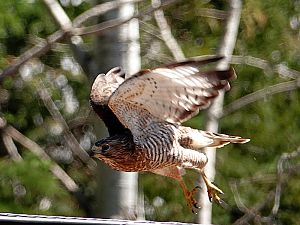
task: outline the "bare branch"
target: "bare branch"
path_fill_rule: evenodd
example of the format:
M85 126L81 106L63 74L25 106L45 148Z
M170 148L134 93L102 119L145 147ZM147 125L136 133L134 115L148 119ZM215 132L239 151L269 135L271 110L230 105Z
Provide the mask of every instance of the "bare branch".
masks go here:
M221 110L220 108L216 110L214 116L218 118L222 118L254 102L264 98L271 95L284 92L296 90L299 88L299 80L290 81L281 83L271 86L265 88L252 93L242 97L227 105ZM231 62L231 63L236 64L244 64L265 70L270 71L277 73L283 77L286 78L300 79L300 72L289 68L283 64L272 65L266 60L251 56L233 56Z
M157 24L160 30L160 32L165 43L167 47L168 47L176 61L181 61L185 59L184 53L183 52L177 41L172 34L171 29L167 22L166 18L165 18L163 10L159 9L159 10L154 11L154 16ZM161 5L161 1L159 0L152 0L152 7L155 8L159 7Z
M74 36L72 35L73 25L71 20L66 13L62 7L57 1L58 0L43 0L45 4L54 18L55 20L63 31L68 34L68 38L72 41L69 42L71 50L73 51L73 54L76 59L81 65L82 69L88 74L89 74L89 69L88 71L89 66L86 65L85 59L90 58L89 63L93 63L87 51L84 51L87 49L84 44L82 38L79 36Z
M165 8L176 2L181 1L179 0L167 0L162 4L158 7L153 7L146 10L140 13L137 13L132 16L128 18L123 19L114 19L100 23L101 24L94 25L87 27L78 28L74 28L72 33L75 35L81 35L79 36L95 34L100 34L109 29L111 29L124 24L135 18L138 19L142 18L145 16L150 14L159 9Z
M240 20L240 16L242 8L242 2L239 0L229 0L230 7L226 24L225 31L220 46L218 50L218 55L226 56L225 57L220 63L217 68L221 70L228 69L230 61L231 61L233 51L234 51L235 44L238 33L239 24Z
M242 97L225 106L222 111L221 113L219 109L214 115L218 118L222 118L252 103L271 95L284 92L291 91L295 90L299 88L299 82L298 80L294 80L292 81L285 82L270 86L267 87L249 94Z
M107 12L115 9L120 7L124 4L131 3L137 3L142 1L144 0L129 0L127 1L111 1L107 2L97 5L90 9L84 12L80 15L76 17L73 21L73 27L78 27L82 26L82 24L93 18L103 14Z
M288 165L288 173L285 172L284 164L286 161L300 156L300 145L296 150L290 153L283 153L277 163L277 176L270 175L270 181L274 181L277 177L276 187L275 191L271 191L266 197L263 202L257 203L254 207L250 209L245 206L241 201L238 191L237 184L241 185L241 184L245 185L249 182L255 182L262 179L254 177L247 181L243 181L239 180L238 181L230 182L230 186L234 195L236 203L239 209L246 214L240 218L232 224L237 225L246 224L251 218L256 218L265 223L271 223L278 213L280 205L280 201L282 190L283 185L289 180L291 173L299 173L299 165L292 166ZM260 217L262 216L257 217L259 211L264 207L269 204L272 199L274 199L274 203L270 215L267 217ZM266 182L264 179L262 181Z
M67 52L69 49L69 45L64 43L57 42L53 44L51 48L52 48L52 51L61 52ZM28 38L28 43L34 46L35 45L37 45L42 42L46 42L46 39L33 35L29 35Z
M66 122L60 112L51 98L51 97L47 89L41 81L36 85L37 92L39 96L55 121L62 125L64 133L64 137L70 148L74 153L76 155L80 158L80 160L86 164L91 169L95 169L96 165L95 161L91 159L87 153L80 145L70 130Z
M230 187L232 192L237 206L239 210L245 213L249 213L253 215L254 213L246 207L244 203L242 201L238 190L237 183L235 182L230 182Z
M262 173L264 174L260 174L249 177L244 177L234 182L238 185L247 185L255 183L266 184L273 184L276 180L276 176L273 174L268 174Z
M287 181L287 177L284 177L284 163L288 160L298 157L300 154L300 145L296 150L290 153L283 153L278 161L277 166L277 181L275 193L274 204L271 213L272 217L276 216L278 212L280 204L281 194L282 190L282 186L285 181Z
M273 197L274 196L274 192L270 192L262 202L258 202L254 207L250 208L246 208L246 210L241 212L244 212L245 214L234 222L232 225L240 225L249 224L248 221L252 219L255 219L261 221L261 222L265 220L259 213L259 211L263 209L270 201Z
M55 20L63 31L68 32L72 29L72 23L70 19L64 10L59 3L55 0L43 0L44 4L46 5L50 12L53 16Z
M138 21L140 22L140 29L145 32L151 35L152 36L153 36L159 40L163 41L163 38L161 36L160 31L157 29L158 28L149 23L145 22L142 20ZM143 24L145 27L145 28L142 26Z
M43 160L51 161L51 164L50 169L52 172L63 184L70 192L76 192L79 188L72 178L57 164L53 161L51 159L47 154L39 145L28 138L21 133L13 127L8 125L9 126L1 127L1 128L5 134L13 139L18 142L29 150L34 154ZM0 120L4 121L1 117Z
M59 30L47 37L46 41L42 41L33 47L29 49L22 54L9 66L5 68L1 71L0 76L0 81L7 76L16 74L21 65L22 65L32 58L41 56L51 49L53 44L60 41L69 36L68 32L61 30ZM81 35L98 34L121 25L125 23L134 18L141 18L144 16L149 14L158 9L166 7L180 0L167 0L164 4L157 8L152 8L144 12L137 14L130 18L121 20L117 19L104 22L100 24L84 28L78 28L72 29L72 35ZM81 23L90 17L84 16L82 15L78 16L78 21L75 23L76 25ZM97 15L103 14L115 7L110 7L112 8L103 11L99 10L97 13ZM81 16L84 18L79 19ZM76 18L73 20L76 21Z
M43 40L33 47L29 49L22 54L9 66L5 68L4 68L0 74L0 81L5 77L11 75L16 74L21 66L29 60L35 57L39 57L49 51L54 43L58 42L64 39L66 35L66 32L59 30L47 37L46 41Z
M266 60L251 56L232 56L231 64L244 64L258 68L268 71L272 71L279 74L284 77L296 79L300 77L300 72L289 68L285 65L281 63L276 65L272 65L271 63Z
M201 9L197 10L197 16L213 18L214 19L225 20L227 18L228 14L228 13L222 10L219 10L211 8L199 8Z
M264 201L256 203L253 207L249 208L243 203L238 190L238 184L241 184L240 180L236 180L229 183L237 206L240 211L245 213L243 216L236 220L233 224L236 225L248 224L248 221L254 218L255 219L260 221L264 221L265 219L259 213L259 211L263 209L265 206L269 204L270 200L274 197L274 193L273 191L269 193L268 194L263 200Z
M2 134L2 139L5 146L9 154L12 159L12 160L17 161L22 161L22 157L21 156L18 152L17 148L13 141L13 140L10 136L5 133Z

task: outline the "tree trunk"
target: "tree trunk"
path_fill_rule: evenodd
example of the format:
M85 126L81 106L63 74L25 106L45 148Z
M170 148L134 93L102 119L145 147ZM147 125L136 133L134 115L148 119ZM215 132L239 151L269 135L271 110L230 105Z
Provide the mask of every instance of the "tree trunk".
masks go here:
M101 163L99 163L97 170L97 185L96 198L97 202L96 209L96 215L102 218L111 218L134 219L136 218L137 201L138 191L138 173L128 173L115 171L106 166ZM95 39L94 57L99 73L105 73L113 67L120 66L126 71L126 74L132 74L136 72L140 69L140 57L139 34L139 29L138 20L131 20L130 22L108 32ZM120 9L115 10L110 13L105 15L103 19L106 20L114 18L126 18L132 16L134 12L134 4L128 3L123 5Z
M237 36L240 19L241 7L241 0L229 0L230 7L223 37L222 38L218 52L218 55L224 56L224 59L217 65L217 69L222 70L228 69L229 65L233 52ZM224 96L224 91L221 91L219 96L215 100L211 106L208 110L207 114L206 129L207 131L218 132L219 128L219 122L216 115L222 111ZM198 223L205 224L212 224L212 205L209 201L206 190L200 193L200 202L201 209L196 219ZM206 175L210 180L214 180L215 174L216 148L206 148L205 151L207 155L208 159L208 163L205 167Z

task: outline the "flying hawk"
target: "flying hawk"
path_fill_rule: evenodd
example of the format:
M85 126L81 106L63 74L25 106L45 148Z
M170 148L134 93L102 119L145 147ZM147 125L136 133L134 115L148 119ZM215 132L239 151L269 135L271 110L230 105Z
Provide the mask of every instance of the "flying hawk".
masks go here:
M196 191L197 187L190 192L182 179L181 168L190 168L199 171L206 184L209 199L218 203L222 201L218 195L223 192L208 180L204 172L204 168L207 162L207 156L200 151L205 147L222 147L229 143L247 143L249 139L193 129L180 124L198 114L199 110L207 108L218 95L220 90L229 90L230 86L228 81L236 77L233 68L219 72L209 67L223 58L216 56L200 60L189 60L168 65L151 70L143 70L126 79L124 72L118 67L112 69L106 74L99 74L92 85L90 97L91 106L107 126L110 136L95 143L91 151L91 156L99 159L116 170L132 172L147 171L176 179L180 184L189 207L193 210L199 206L193 196Z

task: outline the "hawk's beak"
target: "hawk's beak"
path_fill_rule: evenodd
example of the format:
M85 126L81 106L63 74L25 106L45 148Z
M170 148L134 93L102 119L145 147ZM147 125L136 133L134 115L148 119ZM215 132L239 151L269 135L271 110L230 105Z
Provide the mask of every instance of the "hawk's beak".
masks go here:
M86 152L88 153L90 157L95 157L96 154L100 152L99 151L98 149L95 145L93 146L92 147L92 148Z
M87 150L88 155L91 157L95 156L94 155L94 152L92 147L91 149Z

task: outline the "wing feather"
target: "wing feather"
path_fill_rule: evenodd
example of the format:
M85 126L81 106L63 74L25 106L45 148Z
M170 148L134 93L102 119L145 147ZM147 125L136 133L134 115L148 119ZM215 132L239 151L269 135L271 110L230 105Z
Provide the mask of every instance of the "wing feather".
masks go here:
M118 119L116 116L108 106L107 104L110 97L115 90L124 80L125 74L120 67L116 67L112 69L106 74L99 74L94 81L91 89L90 98L90 104L95 112L102 120L107 128L110 135L118 134L127 131L122 123Z
M137 129L138 122L132 123L132 121L143 120L146 116L149 120L166 121L172 123L180 123L194 116L201 110L209 106L211 102L219 93L219 89L229 89L229 85L228 80L234 78L235 74L232 68L224 71L206 70L202 68L202 66L219 60L223 57L215 57L204 60L193 60L172 64L165 67L159 68L150 71L144 71L133 76L123 82L111 96L108 104L123 125L131 130Z

